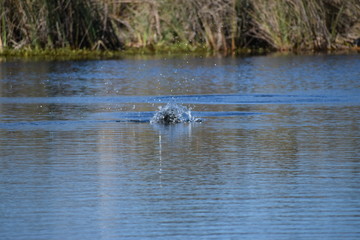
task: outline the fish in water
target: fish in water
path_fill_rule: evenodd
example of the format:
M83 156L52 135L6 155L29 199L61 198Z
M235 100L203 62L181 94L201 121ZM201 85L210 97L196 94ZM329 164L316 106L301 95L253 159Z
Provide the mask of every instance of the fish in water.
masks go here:
M164 106L159 108L159 111L155 113L150 122L153 123L167 124L165 125L172 124L188 122L202 122L202 120L191 116L191 111L185 107L180 105L174 104L168 104Z

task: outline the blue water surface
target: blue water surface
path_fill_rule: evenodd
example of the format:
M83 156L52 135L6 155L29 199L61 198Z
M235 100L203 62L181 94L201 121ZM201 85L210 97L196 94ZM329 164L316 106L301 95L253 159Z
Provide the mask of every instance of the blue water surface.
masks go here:
M0 64L0 239L202 239L360 239L360 54L343 55L277 55L246 57L213 57L169 56L104 60L88 60L68 61L1 59ZM167 103L182 105L195 117L204 121L164 125L150 122L155 113Z

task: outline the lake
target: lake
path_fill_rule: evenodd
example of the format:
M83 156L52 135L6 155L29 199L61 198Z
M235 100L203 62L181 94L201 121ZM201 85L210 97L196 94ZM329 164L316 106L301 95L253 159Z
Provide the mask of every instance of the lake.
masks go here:
M131 58L108 60L88 60L68 61L0 59L0 229L1 239L47 240L52 239L304 239L360 239L360 54L321 55L280 55L237 57L196 57L192 56ZM169 124L149 123L156 112L168 103L184 107L192 116L203 120Z

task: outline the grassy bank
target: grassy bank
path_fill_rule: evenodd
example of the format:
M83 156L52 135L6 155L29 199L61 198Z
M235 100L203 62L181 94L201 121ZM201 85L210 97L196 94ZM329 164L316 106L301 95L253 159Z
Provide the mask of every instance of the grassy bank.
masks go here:
M128 52L159 52L163 51L173 52L182 51L187 52L202 51L225 52L245 52L266 49L292 51L317 51L350 48L354 40L360 37L360 1L356 0L201 0L194 1L186 0L27 0L2 0L0 4L0 51L4 54L14 53L14 49L28 54L32 51L50 53L55 49L85 49L99 53L98 51L117 51L127 49Z

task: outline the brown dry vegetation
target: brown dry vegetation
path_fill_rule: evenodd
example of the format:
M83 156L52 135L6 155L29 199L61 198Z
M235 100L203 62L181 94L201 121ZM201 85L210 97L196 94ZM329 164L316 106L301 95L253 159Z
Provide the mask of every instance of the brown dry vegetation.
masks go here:
M189 0L1 0L0 5L0 49L52 49L63 48L99 50L117 50L127 48L133 48L166 49L173 46L186 50L194 50L200 48L205 48L209 50L225 52L233 52L243 49L271 48L277 50L318 50L341 49L350 47L355 39L360 38L360 1L356 0L201 0L194 1Z

